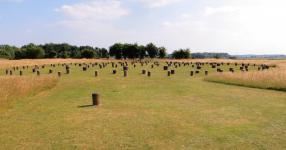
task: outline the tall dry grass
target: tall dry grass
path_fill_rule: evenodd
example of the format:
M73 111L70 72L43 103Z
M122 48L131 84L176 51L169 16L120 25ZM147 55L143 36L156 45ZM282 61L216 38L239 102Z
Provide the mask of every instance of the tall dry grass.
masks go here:
M273 69L261 71L252 71L248 72L230 73L232 72L218 73L210 74L209 76L205 77L205 80L208 81L220 83L230 84L235 85L244 86L256 88L269 89L286 91L286 71L285 69L277 68L278 69Z
M0 113L7 111L7 109L13 108L13 104L18 100L26 97L30 95L34 95L40 92L45 90L50 89L55 86L57 82L57 78L55 77L47 77L49 76L41 77L2 77L4 76L0 77Z

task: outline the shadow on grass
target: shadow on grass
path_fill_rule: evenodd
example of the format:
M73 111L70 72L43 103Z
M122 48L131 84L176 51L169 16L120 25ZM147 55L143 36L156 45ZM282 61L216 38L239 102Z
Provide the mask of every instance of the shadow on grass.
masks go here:
M88 107L92 107L94 105L82 105L84 106L79 106L76 108L83 108Z

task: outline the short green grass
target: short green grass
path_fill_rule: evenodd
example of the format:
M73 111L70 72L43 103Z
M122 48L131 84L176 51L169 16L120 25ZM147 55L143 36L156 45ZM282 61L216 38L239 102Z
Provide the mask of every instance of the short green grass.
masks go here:
M171 67L176 70L176 74L167 78L167 72L163 70L163 66L155 66L152 70L150 65L141 67L138 62L136 69L129 64L128 77L123 77L122 67L112 68L110 63L106 68L100 70L98 66L90 67L87 72L82 71L82 67L71 65L72 75L63 74L56 87L32 97L22 100L8 113L0 118L0 149L286 149L286 93L281 91L268 90L221 84L203 81L205 69L212 73L217 71L209 65L202 66L201 74L196 74L191 78L190 71L196 71L191 66ZM102 104L100 107L92 106L91 93L100 92ZM64 67L60 66L53 68L56 73L48 74L49 65L46 69L40 69L43 75L57 76L57 71L65 72ZM232 66L237 72L240 66L229 65L224 64L221 68L225 71ZM142 69L153 72L151 77L141 74ZM37 76L29 70L23 72L28 76ZM94 70L99 70L99 77L94 77ZM114 69L118 69L118 75L111 74ZM257 70L257 67L251 66L249 70ZM0 75L5 75L3 69ZM13 73L18 75L18 70Z

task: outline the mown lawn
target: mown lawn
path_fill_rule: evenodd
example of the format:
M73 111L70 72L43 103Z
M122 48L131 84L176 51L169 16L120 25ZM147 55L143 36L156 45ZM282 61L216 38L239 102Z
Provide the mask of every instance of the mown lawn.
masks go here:
M58 85L51 90L43 92L33 97L23 99L16 103L15 107L4 115L0 116L0 149L286 149L286 93L281 91L259 89L215 83L203 81L205 69L213 73L217 71L209 65L202 66L201 73L190 77L190 71L195 69L190 66L182 66L175 69L173 64L171 68L176 70L176 74L168 77L162 66L151 68L151 63L142 67L139 62L135 68L129 64L128 77L123 77L123 70L121 66L115 69L119 72L115 75L111 73L113 69L110 64L105 68L101 69L97 66L91 67L86 72L82 71L82 67L72 65L70 75L65 74L65 68L61 66L55 66L53 74L48 74L49 65L44 69L40 69L43 76L57 76L57 71L62 71L63 75L59 80ZM102 107L90 106L93 102L90 95L95 92L101 92ZM230 66L238 71L240 66L228 65L224 64L221 68L226 72ZM23 71L26 76L37 76L30 68ZM142 68L152 72L152 76L142 75ZM99 77L94 77L94 70L99 70ZM249 70L257 70L257 66L250 66ZM1 70L0 76L5 76L5 71ZM15 71L14 75L19 75L19 71Z

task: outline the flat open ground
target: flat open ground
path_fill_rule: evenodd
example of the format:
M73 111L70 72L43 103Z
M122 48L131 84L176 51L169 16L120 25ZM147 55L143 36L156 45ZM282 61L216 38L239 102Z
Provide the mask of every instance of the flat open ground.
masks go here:
M72 75L65 74L65 67L59 66L53 68L46 64L46 69L40 69L43 76L57 76L58 71L64 72L58 83L53 89L43 92L33 97L23 99L16 103L14 108L0 118L0 149L286 149L286 93L282 91L259 89L208 82L204 81L204 69L214 74L217 70L208 65L202 66L201 73L190 77L190 71L198 70L187 65L176 68L172 65L171 69L176 69L176 74L167 78L167 72L163 70L163 65L151 69L151 63L142 67L138 62L135 69L129 62L128 77L124 77L122 68L118 63L118 68L112 68L111 64L100 70L98 66L90 67L88 71L82 71L82 67L71 65ZM101 92L102 107L90 106L92 102L91 95L95 92ZM220 68L227 72L231 66L238 72L240 66L228 65L224 64ZM24 76L36 76L36 73L32 73L32 67L24 70ZM142 74L143 69L153 72L151 77ZM6 76L4 67L0 72L0 76ZM99 77L94 77L94 70L99 70ZM82 60L88 62L99 62L103 60ZM257 66L250 66L249 70L257 70ZM48 69L54 69L54 74L48 74ZM19 70L14 72L14 76L19 76ZM112 74L112 70L119 71L116 75ZM22 66L22 62L17 60L18 66ZM194 62L201 60L188 60ZM166 64L162 60L160 64ZM35 61L39 65L43 64ZM68 62L70 60L61 60ZM12 62L11 66L16 64Z

